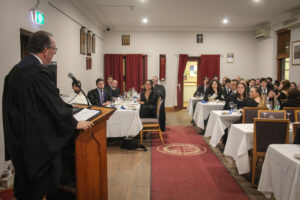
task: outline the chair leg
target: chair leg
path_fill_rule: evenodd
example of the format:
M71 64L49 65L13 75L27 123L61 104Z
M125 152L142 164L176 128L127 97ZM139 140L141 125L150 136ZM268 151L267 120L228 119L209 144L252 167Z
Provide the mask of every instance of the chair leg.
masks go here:
M257 156L254 152L253 154L253 158L252 167L252 184L254 184L255 180L256 165L258 157Z
M164 143L161 130L159 129L158 133L162 144L164 144Z
M143 143L143 131L140 131L140 140L142 146Z

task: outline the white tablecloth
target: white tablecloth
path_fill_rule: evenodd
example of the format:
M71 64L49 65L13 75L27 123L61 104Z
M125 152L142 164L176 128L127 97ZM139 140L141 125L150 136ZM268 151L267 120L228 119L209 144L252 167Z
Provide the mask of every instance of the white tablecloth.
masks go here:
M300 154L300 145L288 144L274 144L269 146L266 155L263 165L260 179L258 187L258 191L263 192L267 198L271 197L272 192L277 200L300 200L300 160L295 158L293 154Z
M219 110L215 110L211 111L208 123L206 129L205 133L205 137L211 137L209 144L213 146L214 147L218 144L224 134L224 130L232 124L240 119L242 115L241 113L230 113L229 111ZM230 114L224 114L225 112Z
M206 120L207 119L209 115L212 110L220 110L224 108L225 102L210 102L206 103L198 102L196 106L196 107L193 118L195 122L196 125L201 128L204 129L204 120Z
M192 116L193 116L194 111L193 106L194 108L194 104L198 103L197 102L202 100L204 98L202 97L197 98L195 97L191 97L189 100L187 108L187 110L191 117Z
M250 124L232 124L229 131L228 136L227 142L224 150L224 154L233 158L236 164L239 174L244 174L250 172L250 165L248 151L249 150L253 149L253 142L254 124L252 123ZM290 142L292 142L293 138L293 134L290 125Z
M107 122L107 137L132 137L136 136L139 132L143 128L141 120L139 116L139 106L137 110L129 110L117 109L109 119Z

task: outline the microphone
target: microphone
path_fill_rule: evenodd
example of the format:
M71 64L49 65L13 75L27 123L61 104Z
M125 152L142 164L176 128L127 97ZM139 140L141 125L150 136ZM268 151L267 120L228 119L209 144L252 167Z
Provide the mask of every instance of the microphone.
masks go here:
M80 84L79 83L79 82L74 76L72 73L68 73L68 77L72 79L72 80L75 84L76 87L78 87L85 97L88 105L88 109L89 107L90 109L91 105L85 93L82 89Z

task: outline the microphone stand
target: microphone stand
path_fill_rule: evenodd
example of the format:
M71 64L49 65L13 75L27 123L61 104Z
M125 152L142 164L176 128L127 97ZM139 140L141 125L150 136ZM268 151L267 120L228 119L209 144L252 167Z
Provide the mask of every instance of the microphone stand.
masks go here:
M88 108L89 110L92 106L89 101L85 93L82 89L80 85L79 85L77 80L76 80L75 84L79 89L80 87L80 90L85 97L88 105L87 109Z

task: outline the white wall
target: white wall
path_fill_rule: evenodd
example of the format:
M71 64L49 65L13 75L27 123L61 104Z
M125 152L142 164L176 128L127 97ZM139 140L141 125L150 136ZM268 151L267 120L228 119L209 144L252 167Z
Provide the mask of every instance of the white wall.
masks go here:
M300 65L294 65L293 67L292 62L291 60L290 65L290 81L293 81L297 83L298 84L300 84ZM295 29L291 30L291 44L294 41L300 41L300 28ZM292 48L290 48L290 57L292 60L292 50L291 50ZM292 47L292 45L290 46Z
M58 62L58 87L63 94L70 94L72 90L71 87L71 81L66 75L71 71L82 83L83 89L87 91L95 87L95 80L103 74L103 41L97 38L96 41L96 54L92 54L92 70L85 70L85 56L80 54L79 45L79 41L80 26L52 7L48 5L48 1L41 0L39 9L43 11L45 16L45 23L42 27L31 23L29 10L36 4L36 0L1 0L0 13L0 25L1 29L0 34L0 45L1 43L0 53L1 57L0 62L0 95L3 91L3 84L5 76L15 64L19 62L20 58L20 28L22 28L32 32L39 30L45 30L51 32L54 36L58 50L57 54L54 56L53 60ZM99 28L95 25L72 4L67 1L56 0L52 3L61 10L71 16L94 33L103 37ZM0 174L4 166L4 152L3 139L2 114L0 116ZM0 108L0 113L2 113L2 106ZM0 103L2 104L2 98L0 98Z
M256 77L257 65L256 55L257 47L257 42L254 38L253 33L247 32L198 32L204 34L204 43L200 44L196 42L196 36L197 32L167 32L121 31L111 31L105 33L104 53L142 53L148 55L148 79L155 75L159 75L159 54L166 54L167 65L166 70L166 80L161 83L165 85L167 93L166 102L166 107L173 107L176 103L176 91L178 67L178 54L187 54L190 56L199 56L202 54L221 54L220 75L221 77L226 76L233 78L238 74L245 78L249 78ZM130 46L121 46L121 35L126 35L130 34ZM235 62L232 64L226 63L225 56L226 53L234 53L235 57Z

